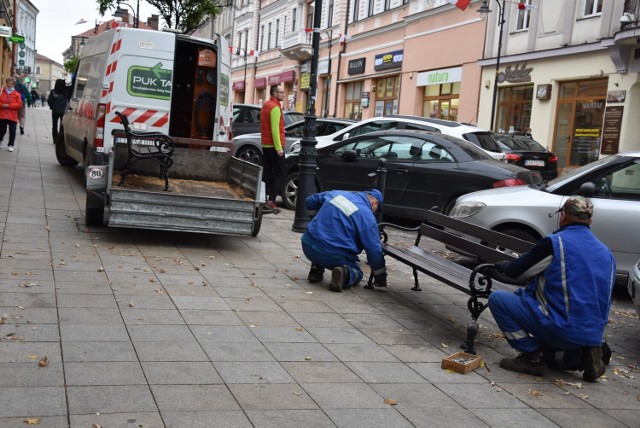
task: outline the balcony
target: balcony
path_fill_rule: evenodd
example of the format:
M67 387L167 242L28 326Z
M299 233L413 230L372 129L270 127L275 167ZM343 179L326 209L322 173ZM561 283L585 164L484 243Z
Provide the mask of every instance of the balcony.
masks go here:
M631 61L632 52L636 50L640 47L640 0L625 0L623 13L619 20L620 24L620 31L615 32L612 44L608 44L608 49L610 57L616 68L616 71L620 74L626 74L632 66Z
M310 59L312 55L312 48L311 43L312 33L306 33L303 31L298 31L296 32L290 32L283 37L281 49L281 54L292 60L299 61L305 61Z

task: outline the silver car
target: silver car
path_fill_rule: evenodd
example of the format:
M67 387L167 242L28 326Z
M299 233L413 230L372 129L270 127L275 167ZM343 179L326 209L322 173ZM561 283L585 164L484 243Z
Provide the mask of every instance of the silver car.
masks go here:
M261 137L260 133L246 134L233 138L234 147L233 152L235 157L257 164L262 164L262 160ZM335 133L357 122L350 119L316 118L316 136L323 136ZM299 141L303 136L304 120L302 120L285 126L285 153L289 151L293 142Z
M629 277L627 287L634 304L636 312L640 315L640 259L632 268L629 273Z
M628 152L610 156L570 171L538 188L527 186L508 187L475 192L459 197L450 215L468 222L534 242L558 229L559 217L556 213L568 196L582 192L591 197L594 205L594 216L591 228L595 235L613 252L617 265L618 280L626 282L628 274L640 257L640 165L640 152ZM593 191L593 195L589 195L589 187Z

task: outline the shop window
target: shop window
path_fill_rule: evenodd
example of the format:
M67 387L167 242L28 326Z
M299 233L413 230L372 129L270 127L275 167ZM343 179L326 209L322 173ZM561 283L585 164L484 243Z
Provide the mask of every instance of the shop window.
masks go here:
M602 13L603 5L603 0L585 0L584 3L584 15L582 16L587 16L598 15Z
M460 82L456 82L437 85L428 85L424 87L424 95L422 116L425 117L443 119L457 121L459 105Z
M525 86L519 86L500 88L498 96L497 117L496 128L499 132L518 133L522 133L530 126L531 112L533 96L533 85L527 85Z
M356 82L350 83L346 85L345 106L345 110L344 117L351 119L358 120L362 120L362 113L361 104L363 81Z
M391 76L386 78L376 79L376 89L375 116L384 116L393 114L397 114L398 106L398 101L400 86L400 80L399 76Z

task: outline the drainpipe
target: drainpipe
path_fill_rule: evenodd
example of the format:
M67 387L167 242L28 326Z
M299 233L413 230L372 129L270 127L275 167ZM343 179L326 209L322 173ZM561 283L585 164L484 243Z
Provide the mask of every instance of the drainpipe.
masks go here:
M333 117L338 117L337 113L338 99L338 88L339 74L341 65L342 53L345 51L346 43L339 47L340 48L338 52L338 59L336 73L335 83L334 98L334 102ZM350 7L351 2L347 2L347 6L345 18L344 31L345 36L348 32L348 26Z

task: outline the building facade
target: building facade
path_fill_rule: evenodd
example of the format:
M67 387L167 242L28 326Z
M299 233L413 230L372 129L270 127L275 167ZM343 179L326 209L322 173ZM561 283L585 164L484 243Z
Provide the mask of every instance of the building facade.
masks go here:
M14 44L13 50L15 69L15 74L21 77L28 88L31 88L34 80L33 73L35 71L36 51L36 21L39 10L28 0L17 0L17 8L15 12L15 26L17 33L24 37L24 42Z
M3 83L5 78L13 75L13 59L14 43L10 41L8 37L0 37L0 77ZM0 26L11 28L13 32L15 22L14 17L13 0L0 0Z
M494 1L490 2L493 10L489 15L484 59L479 61L482 71L478 125L506 132L519 132L531 127L535 139L555 152L559 159L558 168L566 169L585 164L605 155L640 149L640 141L635 137L639 131L640 87L638 77L640 69L640 45L638 21L640 11L638 1L610 0L566 0L561 2L551 1L525 0L529 8L519 9L517 4L503 1L504 19L500 61L497 69L500 10ZM495 124L491 124L492 99L496 82Z
M41 94L48 96L49 93L54 87L56 79L66 79L67 73L62 64L60 64L45 56L40 54L36 54L36 62L34 75L35 83L33 87Z

